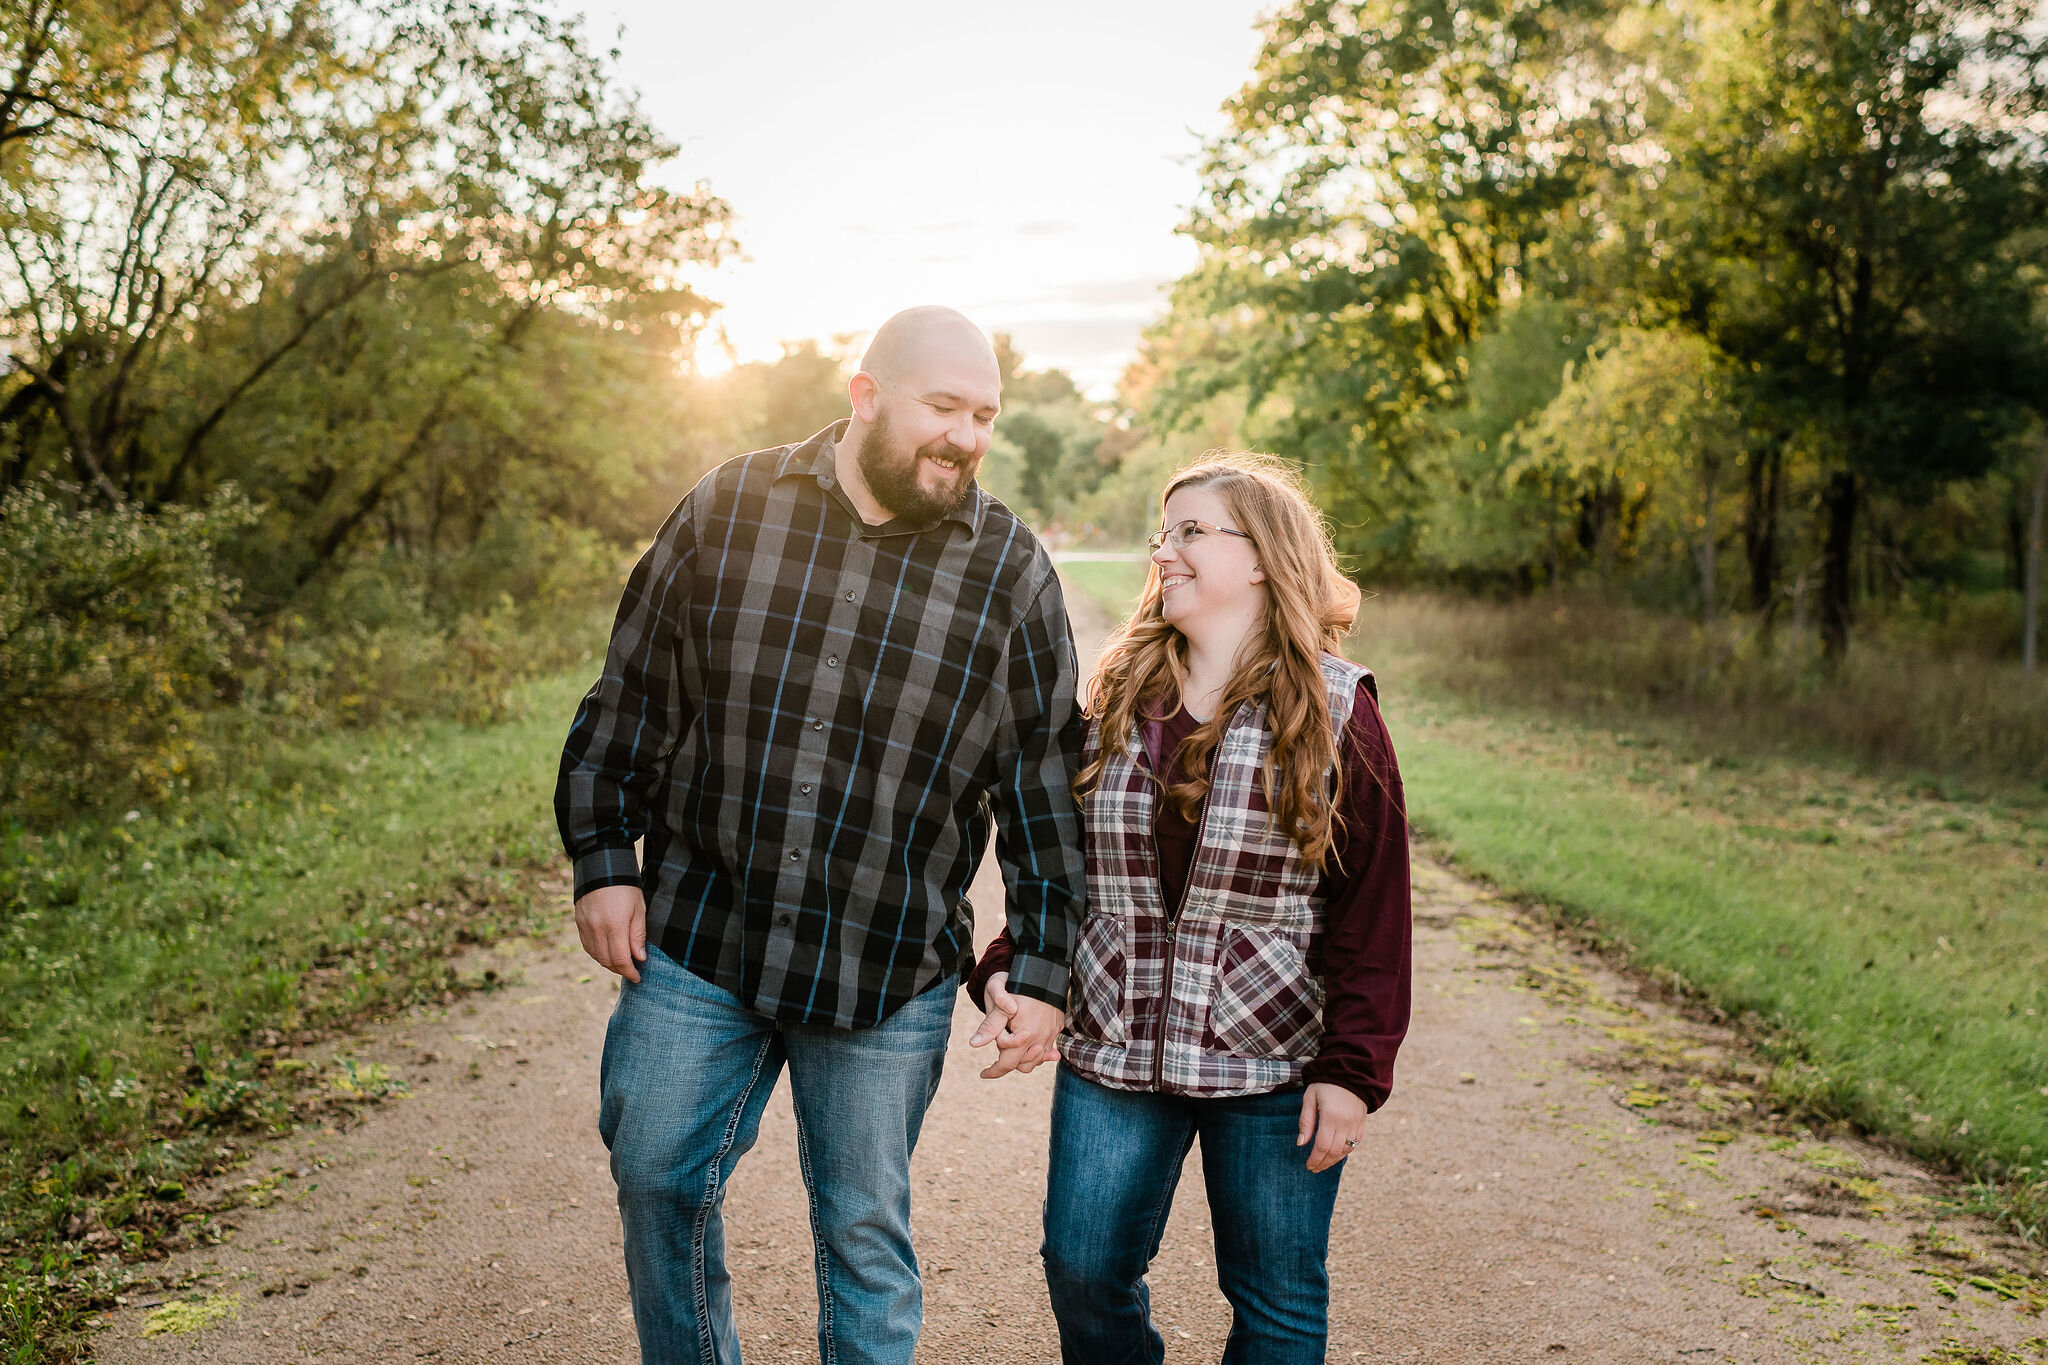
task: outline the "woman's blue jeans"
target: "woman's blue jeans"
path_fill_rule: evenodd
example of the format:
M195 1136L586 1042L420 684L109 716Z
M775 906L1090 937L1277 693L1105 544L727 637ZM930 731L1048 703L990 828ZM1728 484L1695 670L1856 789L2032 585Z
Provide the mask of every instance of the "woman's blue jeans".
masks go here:
M809 1198L819 1296L818 1341L823 1365L910 1365L922 1322L921 1282L911 1241L909 1164L925 1112L939 1083L958 984L950 975L872 1030L781 1024L746 1008L736 996L701 979L649 944L640 983L624 982L608 1028L602 1064L600 1129L617 1183L632 1304L644 1365L739 1365L742 1356L733 1317L721 1212L725 1186L740 1157L752 1147L776 1076L788 1064L802 1174Z
M1150 1321L1146 1271L1157 1253L1186 1154L1199 1138L1214 1236L1218 1282L1234 1313L1223 1365L1320 1365L1326 1350L1328 1287L1326 1268L1329 1227L1343 1163L1313 1175L1306 1168L1308 1148L1294 1145L1303 1095L1298 1090L1231 1099L1195 1099L1115 1090L1084 1080L1062 1065L1054 1091L1049 1179L1042 1256L1066 1365L1161 1365L1165 1343Z

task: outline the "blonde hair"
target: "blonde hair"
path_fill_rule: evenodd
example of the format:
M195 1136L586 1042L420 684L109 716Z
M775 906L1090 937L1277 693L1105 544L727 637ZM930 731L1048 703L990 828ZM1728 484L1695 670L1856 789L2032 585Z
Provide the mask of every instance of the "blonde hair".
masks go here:
M1327 530L1296 468L1274 457L1252 453L1212 451L1175 474L1162 494L1161 505L1178 490L1198 488L1213 492L1252 541L1265 575L1268 606L1262 633L1245 647L1215 711L1183 744L1178 771L1166 775L1164 797L1182 817L1194 823L1208 794L1210 761L1225 729L1242 703L1264 696L1273 740L1262 777L1270 815L1312 864L1322 865L1334 847L1333 813L1340 794L1324 775L1341 769L1320 656L1337 651L1356 618L1361 592L1339 569ZM1178 706L1188 675L1186 638L1161 615L1161 573L1154 563L1133 615L1106 644L1089 690L1087 713L1099 722L1100 751L1077 779L1077 792L1092 791L1112 755L1125 751L1140 722L1170 713Z

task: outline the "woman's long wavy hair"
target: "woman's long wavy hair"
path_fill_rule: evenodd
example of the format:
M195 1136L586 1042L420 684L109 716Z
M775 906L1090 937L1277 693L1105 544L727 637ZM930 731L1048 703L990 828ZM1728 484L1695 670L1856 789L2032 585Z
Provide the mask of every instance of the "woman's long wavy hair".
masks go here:
M1186 819L1194 823L1209 792L1211 759L1225 729L1243 702L1265 697L1273 739L1262 780L1271 816L1314 866L1329 858L1336 836L1332 815L1340 794L1325 774L1341 770L1320 657L1337 650L1356 619L1361 591L1339 570L1327 531L1295 469L1277 458L1243 452L1211 452L1173 476L1162 495L1162 504L1180 489L1201 488L1220 497L1238 529L1250 535L1266 580L1268 607L1262 632L1245 643L1215 712L1183 745L1179 771L1166 776L1164 798ZM1077 792L1093 790L1111 756L1126 750L1142 719L1167 717L1177 709L1188 675L1188 641L1161 613L1161 573L1154 564L1132 617L1108 639L1089 690L1087 713L1099 722L1100 751L1077 780Z

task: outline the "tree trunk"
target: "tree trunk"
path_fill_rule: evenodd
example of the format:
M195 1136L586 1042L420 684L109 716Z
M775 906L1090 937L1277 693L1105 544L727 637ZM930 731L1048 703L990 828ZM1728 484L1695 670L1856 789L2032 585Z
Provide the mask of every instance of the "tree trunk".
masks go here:
M2027 522L2024 510L2026 495L2016 480L2006 507L2004 528L2006 568L2005 586L2015 592L2024 592L2025 586L2028 539Z
M1766 451L1753 452L1747 466L1747 483L1743 539L1749 577L1749 604L1752 612L1768 612L1774 603L1778 570L1778 521L1782 495L1783 443L1774 437Z
M1714 620L1717 604L1718 564L1718 539L1717 498L1719 486L1719 460L1702 460L1702 515L1701 536L1696 555L1700 581L1702 624L1710 626Z
M2025 570L2023 648L2023 671L2030 675L2035 671L2038 661L2041 583L2044 552L2044 504L2048 504L2048 439L2044 439L2037 445Z
M1839 665L1846 652L1852 620L1853 537L1860 492L1854 473L1844 470L1832 475L1824 495L1824 508L1827 522L1821 604L1821 632L1824 657L1831 666Z

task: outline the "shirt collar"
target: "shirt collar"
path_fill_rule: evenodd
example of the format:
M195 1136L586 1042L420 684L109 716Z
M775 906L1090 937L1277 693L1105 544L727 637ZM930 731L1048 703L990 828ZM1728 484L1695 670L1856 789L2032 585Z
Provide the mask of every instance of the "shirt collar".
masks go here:
M801 474L814 478L818 486L829 494L836 492L849 511L854 511L836 477L835 451L837 443L845 434L851 419L839 419L806 440L786 449L777 467L776 480ZM899 518L893 519L882 528L866 528L894 535L926 532L949 520L962 524L973 534L979 534L983 526L989 497L976 481L965 499L936 522L922 525L907 525Z

